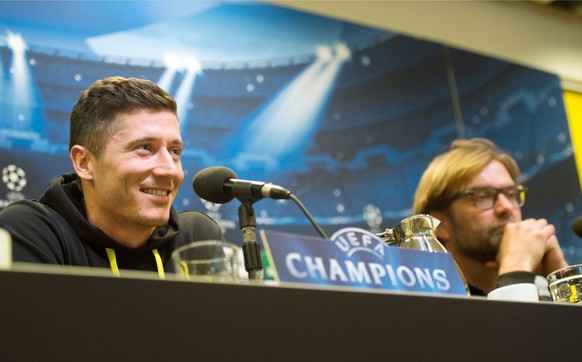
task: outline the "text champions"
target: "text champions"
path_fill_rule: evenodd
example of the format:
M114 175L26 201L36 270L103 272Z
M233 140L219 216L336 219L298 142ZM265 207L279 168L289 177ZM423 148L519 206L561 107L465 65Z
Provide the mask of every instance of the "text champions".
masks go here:
M415 267L410 267L402 265L396 266L371 262L344 260L339 261L333 258L325 259L321 257L304 256L298 253L293 252L286 255L285 260L286 268L293 277L299 279L310 279L346 283L346 285L358 284L359 285L366 284L372 287L386 286L391 285L391 289L414 290L437 290L446 292L452 287L444 270Z

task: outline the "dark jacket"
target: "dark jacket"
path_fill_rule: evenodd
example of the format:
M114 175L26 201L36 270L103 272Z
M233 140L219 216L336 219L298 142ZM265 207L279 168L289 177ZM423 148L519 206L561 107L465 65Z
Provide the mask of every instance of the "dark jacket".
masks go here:
M153 249L157 250L166 272L174 272L174 267L171 258L171 252L181 245L196 241L216 239L223 240L223 235L217 223L205 214L193 211L178 212L172 207L168 224L156 229L144 246L136 249L127 248L111 238L98 228L87 221L83 205L83 195L78 177L72 173L54 178L40 200L22 200L13 203L0 212L0 228L5 228L12 236L13 261L21 262L53 264L110 268L111 264L106 249L114 249L118 269L157 271Z

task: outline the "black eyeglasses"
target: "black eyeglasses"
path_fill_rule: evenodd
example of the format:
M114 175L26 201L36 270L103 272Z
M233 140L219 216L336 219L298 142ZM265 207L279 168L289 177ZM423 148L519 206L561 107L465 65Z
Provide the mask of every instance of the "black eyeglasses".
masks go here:
M525 195L527 188L522 185L515 185L499 189L492 187L476 187L462 191L452 196L450 203L458 199L468 195L472 195L474 206L484 210L493 208L497 200L500 193L503 193L510 202L512 202L515 208L522 207L525 202Z

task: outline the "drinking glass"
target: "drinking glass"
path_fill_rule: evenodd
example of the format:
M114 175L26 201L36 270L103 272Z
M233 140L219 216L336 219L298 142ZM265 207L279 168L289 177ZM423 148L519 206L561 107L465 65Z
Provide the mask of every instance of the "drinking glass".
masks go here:
M554 302L561 303L582 303L582 264L578 264L559 269L551 273L547 277L550 291Z
M172 258L176 267L176 271L185 279L190 280L198 280L216 282L239 282L238 269L238 262L239 248L234 244L228 242L217 240L208 240L195 242L180 247L173 251Z

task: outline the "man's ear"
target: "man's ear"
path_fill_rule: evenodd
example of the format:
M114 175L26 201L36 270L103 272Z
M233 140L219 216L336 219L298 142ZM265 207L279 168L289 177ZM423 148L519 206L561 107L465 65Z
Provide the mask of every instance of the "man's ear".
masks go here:
M93 172L94 158L90 151L84 147L79 145L76 145L71 148L70 153L70 158L72 162L75 172L79 178L84 179L92 179Z
M450 220L446 213L442 211L432 211L428 214L440 220L442 222L438 225L436 234L438 240L444 244L450 239L451 235L451 225Z

